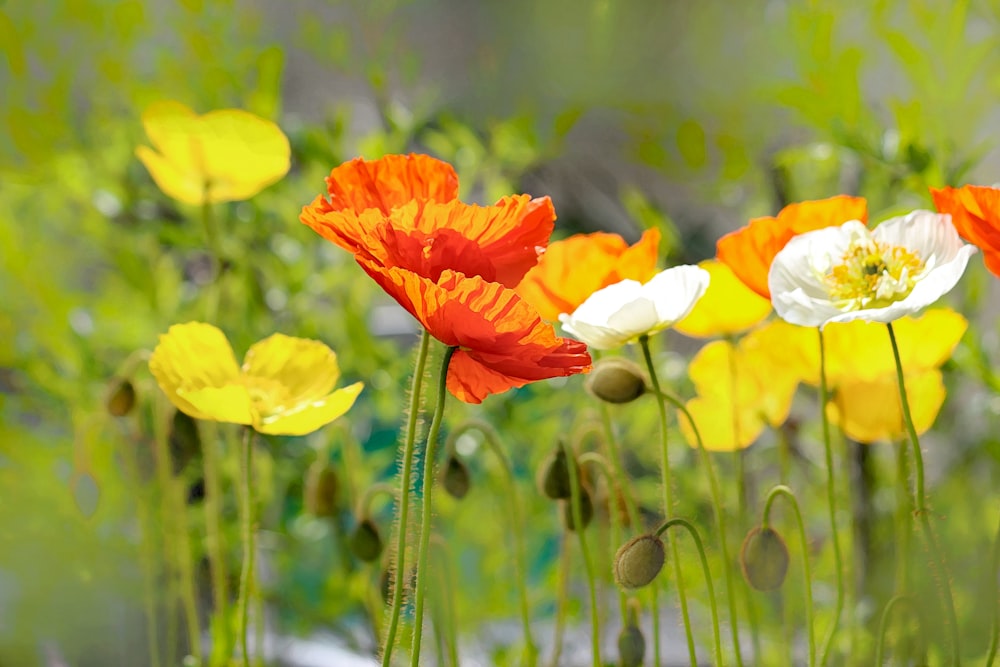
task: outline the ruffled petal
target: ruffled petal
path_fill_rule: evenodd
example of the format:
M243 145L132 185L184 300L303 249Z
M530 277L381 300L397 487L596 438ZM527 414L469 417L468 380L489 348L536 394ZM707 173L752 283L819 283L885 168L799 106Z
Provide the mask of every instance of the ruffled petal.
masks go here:
M292 337L276 333L251 346L246 355L242 369L247 378L258 378L266 381L257 385L263 387L276 385L281 390L262 394L256 398L259 409L264 418L296 408L300 403L311 403L324 397L332 391L340 375L336 354L327 346L319 341Z
M331 211L352 211L360 213L368 209L376 209L387 216L394 209L415 199L447 202L458 198L458 177L453 167L449 164L426 155L411 154L407 155L387 155L375 160L356 158L333 169L326 181Z

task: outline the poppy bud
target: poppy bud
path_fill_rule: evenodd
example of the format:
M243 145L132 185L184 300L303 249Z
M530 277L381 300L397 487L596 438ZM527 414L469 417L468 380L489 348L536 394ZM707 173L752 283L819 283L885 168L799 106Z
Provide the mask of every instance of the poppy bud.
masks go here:
M638 667L642 665L645 652L645 639L639 627L632 623L628 623L621 631L618 637L619 662L622 667Z
M356 557L365 562L372 562L379 558L383 548L383 544L377 525L369 518L365 518L358 523L351 534L349 540L349 546Z
M327 518L334 516L337 508L337 498L339 485L335 470L327 461L315 461L307 471L304 489L304 505L306 512L316 517Z
M594 514L594 507L589 493L586 489L581 487L579 490L579 508L582 525L584 529L588 526L592 519ZM571 531L576 531L576 522L571 499L567 499L563 506L563 513L564 523L567 529Z
M558 447L543 463L541 469L540 486L545 496L551 499L568 499L571 495L570 471L568 466L566 452L562 447ZM579 467L577 467L577 479L580 479ZM577 465L574 458L573 464Z
M178 410L174 412L171 424L169 439L169 447L174 464L174 473L180 473L191 459L201 452L201 442L197 422L187 414Z
M770 591L779 588L783 583L789 563L789 554L784 541L778 533L769 527L756 527L749 532L744 540L740 554L741 567L745 578L752 587L759 591Z
M468 468L462 460L454 454L449 456L445 465L440 472L440 480L446 492L453 497L457 499L463 499L469 490L471 482L470 475Z
M614 578L619 586L626 589L634 589L643 587L652 582L662 569L665 559L665 547L659 536L652 534L644 534L633 538L623 545L616 554L614 564Z
M642 396L647 390L646 380L639 366L630 360L620 357L612 357L599 361L588 376L585 382L585 387L592 395L601 400L609 403L620 404L628 403Z
M136 400L136 392L133 384L129 379L123 378L114 378L109 387L105 405L109 414L115 417L123 417L129 414L134 407Z

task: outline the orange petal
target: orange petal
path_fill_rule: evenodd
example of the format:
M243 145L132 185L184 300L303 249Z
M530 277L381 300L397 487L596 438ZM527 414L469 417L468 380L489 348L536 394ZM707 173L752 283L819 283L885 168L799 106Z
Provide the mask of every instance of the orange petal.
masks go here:
M385 214L414 199L446 202L458 198L458 176L450 164L426 155L411 154L407 155L388 155L371 161L358 157L335 168L326 180L332 211L352 210L359 213L371 208L377 209Z
M967 185L960 188L929 189L938 212L950 214L955 228L963 238L977 246L983 251L986 266L995 275L1000 276L1000 189L980 186Z

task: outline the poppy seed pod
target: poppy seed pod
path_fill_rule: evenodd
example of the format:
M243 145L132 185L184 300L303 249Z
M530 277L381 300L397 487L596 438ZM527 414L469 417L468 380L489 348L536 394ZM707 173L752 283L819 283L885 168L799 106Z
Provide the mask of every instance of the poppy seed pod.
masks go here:
M108 412L111 416L118 417L123 417L129 414L134 407L136 400L136 392L133 384L128 378L114 378L110 385L105 404Z
M588 526L593 518L594 512L594 507L589 492L585 489L581 487L579 490L579 502L580 518L584 529ZM569 531L576 531L576 522L571 499L567 499L563 506L563 514L564 524Z
M439 474L439 478L446 492L456 499L463 499L469 491L471 483L470 472L464 462L457 456L453 454L448 458L446 463Z
M352 532L349 539L349 546L356 557L365 562L372 562L379 558L383 548L383 544L377 525L369 518L365 518L358 523Z
M651 534L644 534L633 538L620 547L615 557L614 566L614 578L618 585L625 589L634 589L643 587L652 582L662 569L665 559L665 550L663 542L658 535Z
M546 458L541 467L539 485L545 496L551 499L568 499L571 495L570 473L565 450L561 447L557 447L555 451ZM580 479L580 472L577 465L577 479ZM574 457L574 466L577 464Z
M638 667L642 665L645 653L645 639L639 627L632 623L628 623L621 631L618 637L619 663L622 667Z
M630 360L621 357L605 358L597 363L585 382L585 388L594 396L603 401L614 404L621 404L628 403L642 396L647 390L646 380L639 366Z
M320 518L329 518L336 514L339 483L335 470L327 461L316 461L309 468L306 474L304 489L304 506L307 513Z
M782 584L786 575L789 562L789 555L785 542L777 532L769 527L756 527L749 532L744 540L740 554L741 567L745 578L752 587L759 591L770 591L778 589Z

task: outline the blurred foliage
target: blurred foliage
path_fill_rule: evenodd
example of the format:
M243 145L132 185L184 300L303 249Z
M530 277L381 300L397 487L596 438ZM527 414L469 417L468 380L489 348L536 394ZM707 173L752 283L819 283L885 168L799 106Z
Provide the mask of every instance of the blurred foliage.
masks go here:
M139 114L152 100L177 99L200 111L237 106L278 121L293 144L293 173L251 201L216 206L225 264L218 324L239 350L275 331L322 340L338 351L345 383L364 379L367 388L349 417L307 438L263 438L259 444L262 547L271 563L263 591L281 632L304 634L328 628L371 652L370 626L382 622L378 567L354 561L344 547L358 499L372 483L394 477L414 330L348 256L297 222L298 210L322 191L329 168L355 155L425 150L456 165L464 198L486 202L520 190L532 172L561 160L599 159L605 168L677 185L695 204L673 208L652 188L628 182L615 191L619 208L635 229L661 227L664 258L702 259L715 232L691 227L690 210L722 207L728 229L792 201L847 192L868 196L874 219L929 203L925 186L964 182L996 151L994 101L1000 87L1000 10L991 2L884 1L699 3L533 2L340 2L288 11L282 3L82 1L0 4L0 363L0 664L31 667L56 654L72 665L137 665L149 646L140 610L152 595L163 658L179 665L184 634L173 567L177 520L188 523L203 616L208 596L198 451L174 458L186 510L170 519L169 492L157 475L156 428L163 428L164 403L141 363L126 364L131 354L151 348L170 324L205 317L208 256L198 211L165 199L132 154L142 137ZM952 571L969 659L984 656L992 610L983 562L996 527L996 496L1000 456L997 313L988 309L993 279L977 266L964 279L961 310L977 323L947 370L949 400L926 447L936 453L933 495ZM598 417L575 378L508 392L477 407L448 403L448 428L476 415L501 431L519 480L527 528L532 611L542 620L555 614L560 540L559 510L534 490L535 468L562 435ZM455 616L464 635L517 614L499 468L471 434L463 444L473 486L461 503L439 493L437 525L454 566ZM833 566L827 536L815 396L802 396L787 432L768 435L745 453L719 456L735 544L755 522L761 496L778 477L778 435L793 439L794 475L813 537L819 628L828 624ZM841 640L870 656L879 609L891 590L892 497L858 491L861 478L894 479L892 450L840 441L841 502L857 518L849 547L865 564L870 594L849 610ZM640 503L653 515L659 499L655 411L644 403L610 409ZM342 483L339 513L328 521L302 511L303 478L316 459L331 461ZM712 526L707 483L687 448L672 451L682 514ZM233 487L237 472L234 434L224 429L224 545L230 572L237 572L239 555ZM692 394L683 372L693 343L672 335L657 343L663 375L680 395ZM107 416L103 403L115 375L134 376L140 406L127 419ZM802 617L798 580L790 576L784 597L747 599L760 618ZM607 624L618 628L607 550L597 555ZM449 44L421 41L421 28L434 24L465 50L452 59ZM614 128L615 139L589 153L579 151L594 126ZM708 609L697 601L692 608L700 642L709 645ZM583 590L574 581L571 623L586 622ZM391 534L391 503L381 500L373 510L384 536ZM505 637L482 650L516 664ZM607 520L591 528L591 544L611 544ZM759 646L766 662L786 651L780 640ZM688 580L702 580L694 557L683 563ZM933 583L926 577L920 598L934 599ZM722 571L718 552L710 554L718 582ZM799 561L796 541L789 540L793 569ZM702 237L698 256L684 244Z

